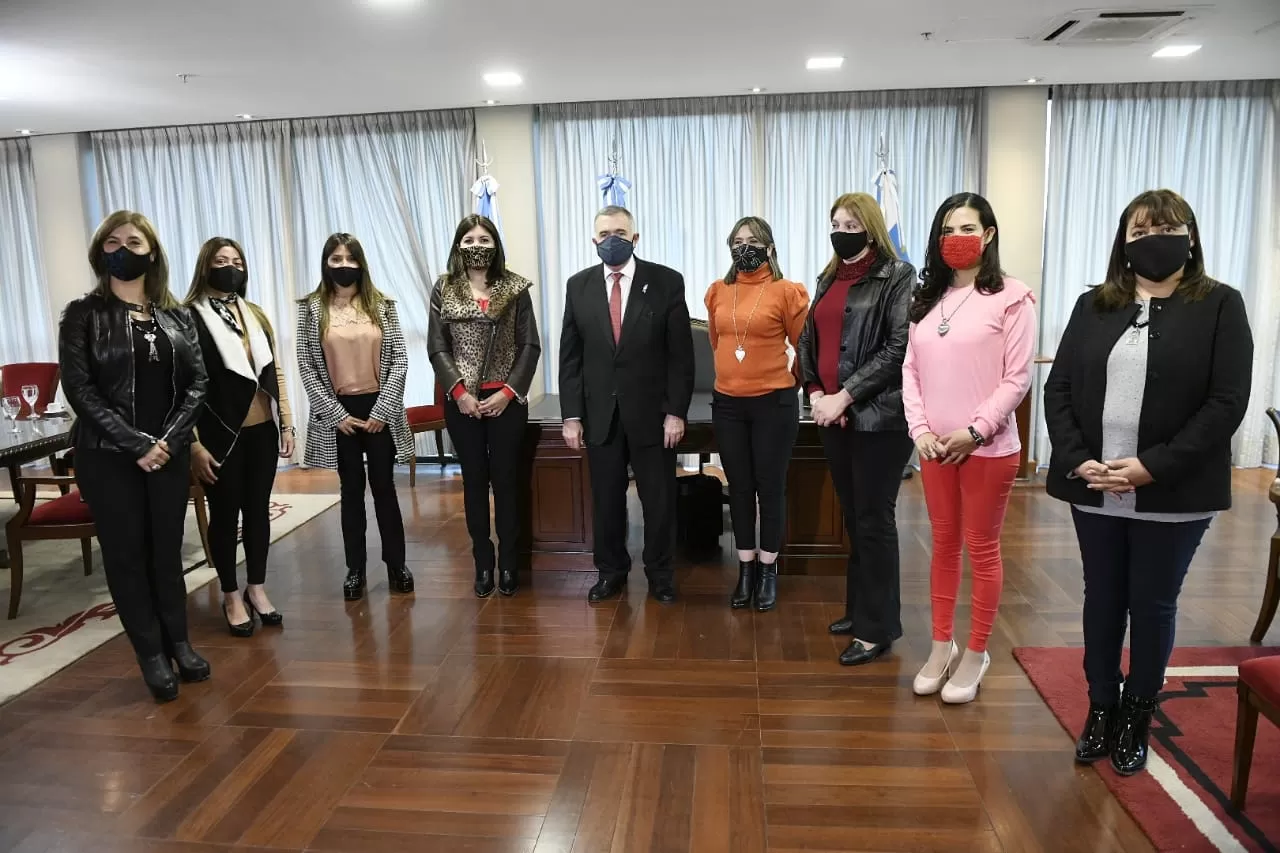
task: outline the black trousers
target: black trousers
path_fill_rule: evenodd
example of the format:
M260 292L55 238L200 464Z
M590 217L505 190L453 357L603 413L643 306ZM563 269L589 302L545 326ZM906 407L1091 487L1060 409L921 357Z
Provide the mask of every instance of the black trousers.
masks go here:
M1119 700L1122 682L1126 691L1139 698L1154 699L1162 688L1168 661L1174 646L1177 598L1192 559L1209 525L1209 520L1168 523L1108 516L1072 509L1082 560L1084 576L1083 626L1085 647L1084 666L1091 701L1109 705ZM1130 625L1130 671L1127 681L1120 670L1127 621Z
M497 418L473 418L463 414L451 398L445 408L446 425L462 469L466 521L477 571L495 569L495 552L490 536L490 487L493 495L493 512L498 538L496 566L518 570L518 550L520 530L521 458L528 417L527 407L513 400ZM482 391L479 400L501 392Z
M366 536L367 522L365 502L366 462L369 488L372 493L382 549L382 559L389 568L404 567L406 556L405 533L394 482L395 444L390 423L381 431L375 434L359 430L350 436L337 432L338 471L340 482L341 516L346 562L349 571L364 571L366 567ZM377 398L377 394L339 396L339 401L350 415L361 420L367 419Z
M215 471L217 482L203 485L209 503L209 538L212 557L224 594L237 591L237 535L242 522L248 585L264 584L270 540L270 498L277 470L279 432L273 420L242 429L227 458Z
M786 525L785 505L787 475L791 454L799 428L798 397L796 389L784 389L753 397L736 397L715 392L712 403L712 416L717 446L728 482L731 516L737 550L754 550L756 546L756 521L758 500L760 550L775 553L781 551Z
M602 578L626 577L632 564L627 546L627 516L628 464L634 474L642 506L644 529L643 562L650 582L670 582L673 574L672 561L675 540L676 452L659 444L637 444L630 440L616 410L606 441L600 445L587 447L593 503L594 562Z
M851 548L847 565L846 616L853 620L853 637L875 644L892 642L902 636L900 613L900 559L895 507L903 470L912 452L913 443L905 431L861 432L846 428L828 427L820 431L834 486L841 505Z
M108 587L121 622L137 656L144 658L167 653L173 643L188 641L185 581L181 556L190 483L189 452L176 453L160 471L143 472L132 455L113 451L78 449L75 454L75 471L79 487L94 519Z

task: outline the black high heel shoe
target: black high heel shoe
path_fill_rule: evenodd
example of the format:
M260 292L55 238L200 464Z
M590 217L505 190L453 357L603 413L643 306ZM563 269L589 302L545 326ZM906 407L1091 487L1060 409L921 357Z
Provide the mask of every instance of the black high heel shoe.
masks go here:
M225 601L221 604L222 609L222 613L227 624L228 630L232 636L240 638L249 638L254 634L255 628L251 609L249 612L249 619L243 623L231 623L228 614L228 609Z
M364 595L366 583L366 573L365 569L350 569L343 582L343 592L344 600L349 601L354 601L362 599Z
M200 682L210 679L211 674L211 667L208 661L196 653L188 641L174 643L170 650L169 655L177 665L178 673L182 681L187 683Z
M391 590L396 593L403 594L408 594L414 592L415 586L413 577L409 570L404 566L392 567L388 566L388 579Z
M264 627L278 627L282 625L283 619L283 615L274 610L270 612L266 613L257 610L249 598L247 589L243 596L243 600L246 610L249 615L251 624L255 616L259 619Z
M146 658L137 658L145 684L157 703L167 703L177 698L179 693L179 682L171 666L168 656L164 655L157 655Z

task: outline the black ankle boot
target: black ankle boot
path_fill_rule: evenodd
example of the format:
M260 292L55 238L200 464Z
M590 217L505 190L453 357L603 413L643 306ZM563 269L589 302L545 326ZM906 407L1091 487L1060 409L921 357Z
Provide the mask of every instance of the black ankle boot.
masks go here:
M1088 764L1108 756L1112 749L1118 717L1118 703L1100 704L1091 702L1088 716L1083 731L1076 743L1075 756L1077 762Z
M499 571L498 590L501 595L507 597L513 596L517 592L519 585L519 579L518 572L514 569L503 568Z
M182 681L190 683L204 681L210 678L211 672L210 664L203 657L196 653L189 642L184 641L173 644L170 651L170 656L177 665L178 672Z
M366 570L362 568L360 569L350 569L343 583L343 592L344 600L349 601L354 601L362 599L364 595L366 584Z
M474 591L476 596L480 598L486 598L493 594L495 588L494 571L492 567L483 569L477 568L475 574Z
M772 610L776 604L777 592L777 562L770 564L760 564L755 594L755 609L759 612L766 612Z
M1125 776L1130 776L1144 769L1147 764L1149 732L1152 716L1158 704L1156 699L1146 699L1133 696L1126 692L1123 696L1120 705L1114 743L1111 752L1111 764L1116 773Z
M739 577L731 598L731 606L734 610L748 607L751 603L756 582L757 564L754 559L747 561L739 561Z
M179 681L173 670L167 655L157 655L145 658L137 658L145 684L157 703L164 703L177 699L179 692Z
M412 593L415 588L414 579L412 575L404 565L393 567L388 566L388 578L390 587L393 592L403 594Z

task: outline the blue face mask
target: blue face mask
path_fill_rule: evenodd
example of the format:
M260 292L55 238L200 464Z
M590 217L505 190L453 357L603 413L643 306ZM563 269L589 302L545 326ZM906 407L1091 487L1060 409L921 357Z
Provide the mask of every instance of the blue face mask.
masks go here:
M617 235L611 235L596 245L598 255L605 264L612 267L620 267L624 265L632 258L634 251L634 243Z

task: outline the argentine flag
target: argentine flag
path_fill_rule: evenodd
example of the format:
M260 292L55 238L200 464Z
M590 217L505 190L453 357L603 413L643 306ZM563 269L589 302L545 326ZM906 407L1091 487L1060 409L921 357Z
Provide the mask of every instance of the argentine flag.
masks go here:
M471 194L476 198L475 213L491 219L501 234L502 228L502 223L496 196L500 186L497 180L491 175L486 173L475 182L471 189Z
M880 171L875 181L877 201L881 208L889 234L901 258L910 263L906 248L900 214L900 202L896 174L888 168L886 162L881 160Z

